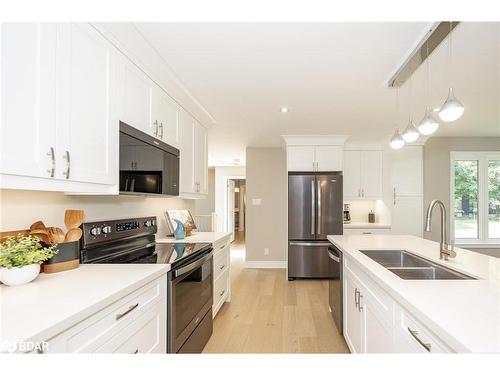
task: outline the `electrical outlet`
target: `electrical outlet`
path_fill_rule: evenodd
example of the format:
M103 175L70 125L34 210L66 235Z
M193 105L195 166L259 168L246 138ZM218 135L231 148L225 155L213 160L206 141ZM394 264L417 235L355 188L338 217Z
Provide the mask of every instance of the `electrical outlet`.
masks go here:
M267 255L265 256L269 255L269 248L264 248L264 255Z

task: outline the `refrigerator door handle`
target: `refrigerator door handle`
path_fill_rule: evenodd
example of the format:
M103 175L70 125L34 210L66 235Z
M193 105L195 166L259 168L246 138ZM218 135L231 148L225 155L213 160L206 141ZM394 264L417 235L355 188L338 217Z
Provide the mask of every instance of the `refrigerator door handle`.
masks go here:
M317 218L317 234L321 234L321 185L320 181L317 181L317 211L318 209Z
M315 194L315 190L314 188L315 182L314 178L311 182L311 195L312 199L311 210L311 235L315 235L315 199L316 201Z

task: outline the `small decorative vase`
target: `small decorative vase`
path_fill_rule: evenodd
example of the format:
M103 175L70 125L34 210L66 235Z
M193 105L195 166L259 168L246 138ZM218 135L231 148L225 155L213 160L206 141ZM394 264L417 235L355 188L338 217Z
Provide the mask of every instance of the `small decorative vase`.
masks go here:
M174 232L175 239L178 240L184 239L186 235L186 231L184 226L182 222L181 223L178 219L174 219L174 220L177 224L176 228Z
M33 264L20 267L15 267L8 269L9 268L0 267L0 281L8 286L18 286L26 284L32 281L37 277L40 272L40 264Z

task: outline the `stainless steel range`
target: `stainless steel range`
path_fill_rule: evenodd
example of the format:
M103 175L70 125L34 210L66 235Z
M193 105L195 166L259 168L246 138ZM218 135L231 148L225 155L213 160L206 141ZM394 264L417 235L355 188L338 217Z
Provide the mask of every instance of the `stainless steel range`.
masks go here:
M82 240L81 263L149 263L170 264L171 269L168 273L167 298L167 352L172 353L201 353L212 332L212 305L213 295L212 254L213 250L210 244L189 244L185 243L167 244L155 242L155 235L157 231L157 217L142 217L129 219L89 222L82 225L83 235Z

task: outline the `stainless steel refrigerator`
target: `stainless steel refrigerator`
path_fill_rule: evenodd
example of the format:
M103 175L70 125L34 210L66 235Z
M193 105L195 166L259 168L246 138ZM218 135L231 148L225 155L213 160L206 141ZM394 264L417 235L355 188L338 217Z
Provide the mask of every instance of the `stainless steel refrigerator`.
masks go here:
M290 172L288 176L288 274L289 281L298 278L331 278L338 277L338 270L333 268L328 256L328 248L330 244L327 240L326 235L343 234L343 199L342 172L322 173Z

